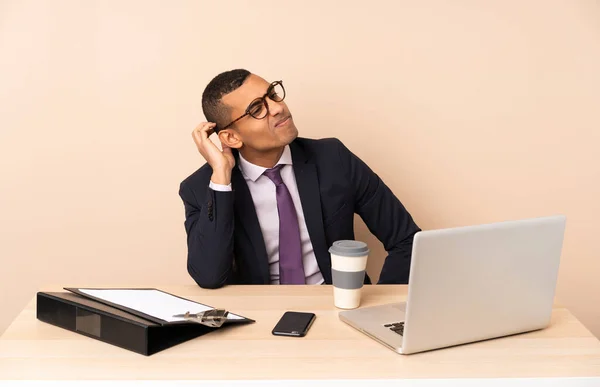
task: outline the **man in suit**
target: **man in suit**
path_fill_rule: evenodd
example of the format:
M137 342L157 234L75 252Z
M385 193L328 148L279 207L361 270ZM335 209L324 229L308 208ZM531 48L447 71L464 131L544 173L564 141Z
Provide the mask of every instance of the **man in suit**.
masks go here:
M202 95L202 106L207 122L200 125L191 133L199 151L207 163L183 181L180 186L179 194L184 204L188 251L187 269L192 278L203 288L218 288L228 284L332 284L331 261L328 249L334 241L354 239L353 219L355 213L359 214L370 230L383 244L388 253L378 283L408 283L413 237L420 230L406 209L379 177L341 142L333 138L315 140L299 137L292 115L284 100L286 92L282 82L269 82L243 68L220 73L208 84ZM208 138L214 133L218 135L222 151ZM372 283L367 274L364 283Z

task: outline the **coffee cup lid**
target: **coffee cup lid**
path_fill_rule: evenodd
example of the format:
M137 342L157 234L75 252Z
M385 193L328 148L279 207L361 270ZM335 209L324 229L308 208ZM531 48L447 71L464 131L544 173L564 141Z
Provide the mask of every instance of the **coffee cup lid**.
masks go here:
M333 243L329 250L330 253L340 256L351 257L361 257L367 255L370 251L366 243L360 241L350 240L341 240Z

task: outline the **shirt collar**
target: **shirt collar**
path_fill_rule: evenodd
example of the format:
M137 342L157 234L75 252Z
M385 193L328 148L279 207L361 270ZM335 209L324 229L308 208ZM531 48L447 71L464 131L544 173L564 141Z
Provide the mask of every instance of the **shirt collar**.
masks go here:
M243 174L251 180L255 182L264 172L267 168L262 167L251 163L245 159L244 159L240 151L239 156L239 166ZM282 164L283 165L293 165L292 160L291 151L289 145L286 145L282 154L279 160L276 165Z

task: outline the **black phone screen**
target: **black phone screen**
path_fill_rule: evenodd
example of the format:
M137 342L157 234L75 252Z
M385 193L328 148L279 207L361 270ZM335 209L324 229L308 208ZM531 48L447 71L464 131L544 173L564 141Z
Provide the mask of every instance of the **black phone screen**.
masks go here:
M296 312L287 312L286 311L272 331L273 335L296 336L300 337L305 335L308 331L313 322L316 317L314 313Z

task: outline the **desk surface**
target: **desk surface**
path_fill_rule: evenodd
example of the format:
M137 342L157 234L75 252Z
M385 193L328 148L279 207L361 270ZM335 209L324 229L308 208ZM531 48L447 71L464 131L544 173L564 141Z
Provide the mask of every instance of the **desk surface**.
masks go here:
M0 338L0 379L260 379L385 379L408 378L506 378L586 377L600 376L600 342L566 309L555 305L550 327L545 330L408 356L397 354L340 321L337 310L332 303L332 288L328 286L231 286L216 290L206 290L193 286L167 286L160 289L211 305L222 307L254 319L256 323L219 330L147 357L38 321L35 314L35 296ZM272 329L285 310L315 312L318 318L305 338L290 338L270 335ZM400 301L406 299L406 286L371 285L364 288L362 307ZM61 291L57 287L41 289L47 291Z

